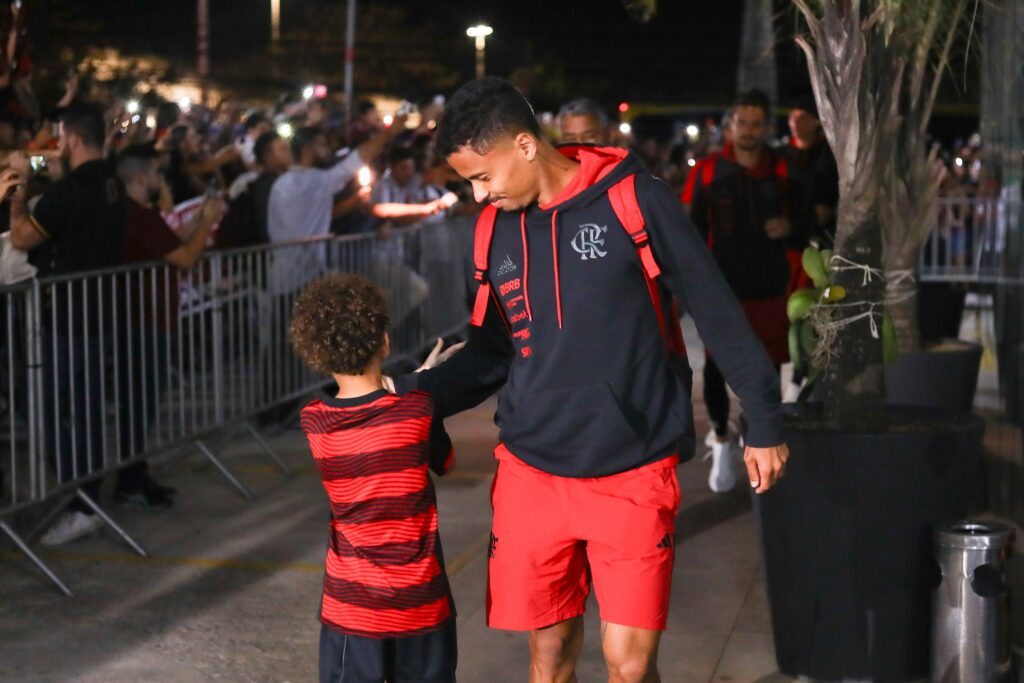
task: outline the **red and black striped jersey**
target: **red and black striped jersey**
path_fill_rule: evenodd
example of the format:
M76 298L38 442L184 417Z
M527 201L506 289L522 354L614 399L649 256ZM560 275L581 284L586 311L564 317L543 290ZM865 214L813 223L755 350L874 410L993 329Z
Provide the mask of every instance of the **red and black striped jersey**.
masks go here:
M441 475L453 466L452 444L435 412L432 395L417 390L400 397L381 390L355 399L326 398L313 401L302 410L301 421L330 501L332 513L320 618L328 626L353 635L382 638L410 636L435 630L454 616L454 607L444 567L439 535L435 491L427 468Z

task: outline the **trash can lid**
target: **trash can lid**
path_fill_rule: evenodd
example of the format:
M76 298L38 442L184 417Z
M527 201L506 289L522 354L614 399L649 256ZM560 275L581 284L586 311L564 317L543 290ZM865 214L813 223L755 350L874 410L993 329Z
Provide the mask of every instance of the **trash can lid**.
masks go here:
M964 520L940 525L935 529L934 538L936 543L941 546L963 549L990 550L1002 549L1012 544L1014 532L1010 526L996 522L968 521Z

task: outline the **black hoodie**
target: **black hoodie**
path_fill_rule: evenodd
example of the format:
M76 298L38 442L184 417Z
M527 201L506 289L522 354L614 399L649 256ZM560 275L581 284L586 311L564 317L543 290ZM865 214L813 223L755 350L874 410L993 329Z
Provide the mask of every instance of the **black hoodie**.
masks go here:
M678 454L682 459L692 458L694 443L689 377L673 371L633 242L614 214L606 191L629 174L636 174L636 192L656 259L663 272L660 282L664 303L674 294L694 319L702 337L744 407L748 445L766 447L782 444L778 375L709 252L669 186L648 174L634 155L615 148L575 147L561 150L582 164L575 178L551 205L533 206L520 213L499 212L491 245L489 276L494 294L482 328L472 328L467 346L446 363L423 373L399 378L399 391L420 387L433 393L444 416L475 406L503 384L495 419L503 443L512 454L539 470L565 477L600 477L627 471Z

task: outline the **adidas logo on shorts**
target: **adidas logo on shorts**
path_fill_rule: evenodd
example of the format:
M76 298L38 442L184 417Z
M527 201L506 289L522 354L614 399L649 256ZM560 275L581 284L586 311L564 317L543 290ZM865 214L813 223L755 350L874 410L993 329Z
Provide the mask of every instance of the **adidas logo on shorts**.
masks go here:
M666 533L661 540L657 546L659 548L669 549L673 548L674 544L674 540L670 534Z

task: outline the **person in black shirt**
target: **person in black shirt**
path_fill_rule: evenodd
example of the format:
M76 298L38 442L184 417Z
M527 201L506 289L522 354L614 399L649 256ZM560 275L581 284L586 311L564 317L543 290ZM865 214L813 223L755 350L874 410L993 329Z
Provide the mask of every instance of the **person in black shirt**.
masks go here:
M47 188L31 213L27 209L24 190L19 190L11 200L11 240L13 247L28 251L41 277L97 270L122 264L128 204L124 188L102 156L106 129L101 109L88 105L74 105L61 113L59 147L72 172ZM113 352L112 335L114 301L109 278L102 278L107 286L99 288L97 280L76 280L55 285L44 299L43 330L45 441L59 484L100 472L106 464L103 417L104 412L105 356ZM94 531L103 523L81 499L76 499L65 515L41 538L44 545L60 545ZM91 501L97 501L101 482L97 477L79 488ZM28 169L18 169L27 177Z
M834 241L835 223L839 197L838 173L835 159L824 133L813 98L802 98L796 102L789 115L788 122L791 135L788 146L779 150L787 160L790 176L804 187L802 198L805 203L804 213L812 217L813 225L809 240L820 248L830 248Z
M262 169L259 175L249 188L253 202L255 222L261 243L269 243L267 226L270 194L274 181L289 169L293 162L291 150L287 142L275 132L267 132L260 136L255 143L254 152L257 165Z

